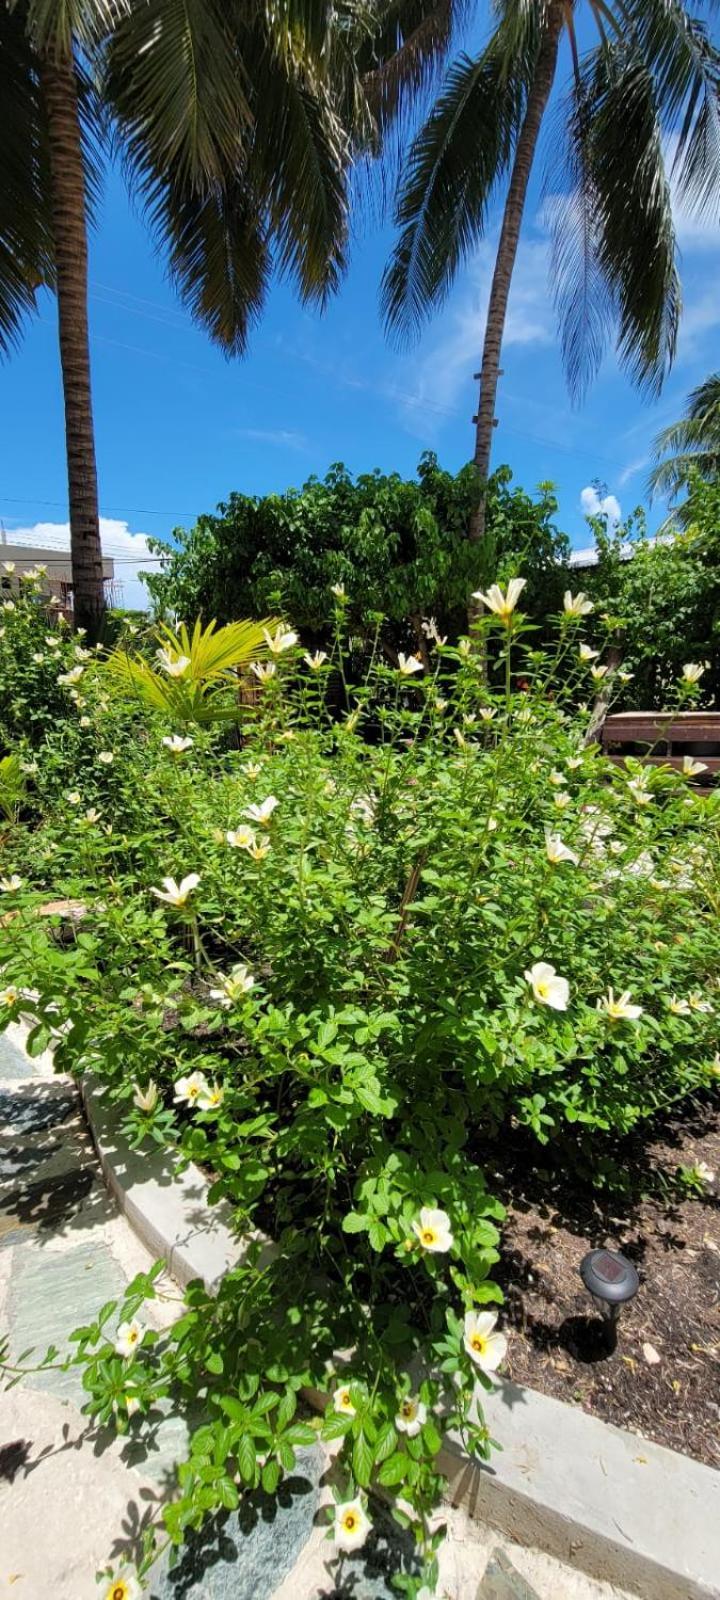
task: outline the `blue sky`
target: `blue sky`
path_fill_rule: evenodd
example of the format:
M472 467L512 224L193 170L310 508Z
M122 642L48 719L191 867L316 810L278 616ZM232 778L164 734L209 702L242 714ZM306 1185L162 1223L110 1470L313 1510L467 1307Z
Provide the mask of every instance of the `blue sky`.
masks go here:
M134 576L146 548L137 535L169 536L175 525L187 525L234 489L250 493L282 490L342 459L354 472L376 467L412 474L423 449L435 449L443 465L455 470L470 456L477 389L471 375L478 367L497 218L474 260L461 272L447 304L411 351L398 356L384 339L378 311L378 284L392 238L391 228L365 224L353 250L351 270L340 293L323 316L301 309L288 286L276 284L247 358L229 363L192 323L167 282L142 221L131 209L118 174L110 173L98 230L91 241L90 310L100 496L105 550L115 555L126 603L137 603L140 590ZM720 364L720 228L678 217L685 307L677 361L659 403L647 404L608 358L582 410L572 409L562 373L548 282L548 236L542 221L541 161L533 185L513 288L503 359L494 463L509 462L517 481L530 491L543 479L556 483L560 506L557 520L576 545L589 543L581 492L596 478L603 479L625 515L643 500L651 439L658 429L681 412L688 389ZM0 370L0 515L8 536L63 544L67 511L62 409L54 301L45 296L18 352Z

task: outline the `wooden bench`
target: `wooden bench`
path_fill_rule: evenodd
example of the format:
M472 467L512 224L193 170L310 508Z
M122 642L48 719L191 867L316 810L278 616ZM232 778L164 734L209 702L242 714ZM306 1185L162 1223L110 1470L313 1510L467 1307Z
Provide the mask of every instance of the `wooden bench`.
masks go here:
M709 793L716 777L720 772L720 713L701 711L636 712L610 713L605 719L600 734L603 752L618 765L631 755L649 764L670 766L682 770L684 758L688 756L704 763L706 771L699 775L701 792Z

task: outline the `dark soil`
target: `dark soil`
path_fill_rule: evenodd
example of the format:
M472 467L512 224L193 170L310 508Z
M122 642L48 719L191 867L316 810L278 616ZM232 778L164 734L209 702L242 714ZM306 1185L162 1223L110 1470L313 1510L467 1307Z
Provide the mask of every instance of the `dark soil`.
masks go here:
M665 1121L644 1144L630 1142L615 1152L625 1193L592 1188L569 1169L538 1166L537 1151L502 1149L502 1171L487 1171L489 1185L508 1205L501 1264L496 1270L506 1294L504 1325L510 1339L506 1372L512 1378L712 1466L720 1468L720 1205L716 1192L691 1197L677 1185L677 1169L704 1161L720 1177L720 1108L706 1104ZM577 1273L584 1252L597 1246L621 1251L634 1262L642 1282L636 1299L622 1310L615 1353L608 1354L603 1327Z

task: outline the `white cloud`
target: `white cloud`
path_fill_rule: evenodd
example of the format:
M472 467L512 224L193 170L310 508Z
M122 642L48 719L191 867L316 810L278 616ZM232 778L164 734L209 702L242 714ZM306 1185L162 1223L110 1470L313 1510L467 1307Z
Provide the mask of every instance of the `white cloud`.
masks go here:
M143 570L158 571L158 558L150 556L145 533L131 531L126 521L100 517L100 529L103 555L114 559L115 567L115 581L119 603L129 608L148 609L148 594L138 575ZM38 522L32 525L6 529L8 543L33 546L51 551L70 551L70 523Z
M247 427L243 427L234 430L237 437L286 449L303 450L307 448L308 441L305 435L296 431L281 429L259 429Z
M620 487L622 487L646 467L649 465L651 457L646 453L628 463L628 464L621 472L618 481Z
M607 494L601 498L593 484L582 488L580 499L581 510L586 517L605 517L610 525L617 525L621 519L621 508L618 500L614 494Z
M400 388L395 389L392 379L384 392L400 399L404 420L412 429L414 423L426 435L429 415L453 411L464 390L470 401L478 397L472 374L479 369L488 302L495 261L495 241L484 241L470 264L462 293L456 294L439 320L430 345L416 357L410 357L394 372ZM535 238L521 240L511 290L502 349L514 346L550 346L556 338L555 318L548 286L548 240ZM401 399L400 389L412 392Z

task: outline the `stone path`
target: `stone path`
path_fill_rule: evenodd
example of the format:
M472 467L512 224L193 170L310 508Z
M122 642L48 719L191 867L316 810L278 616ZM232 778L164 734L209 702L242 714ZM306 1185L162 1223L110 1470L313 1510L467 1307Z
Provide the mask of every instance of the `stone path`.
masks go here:
M146 1426L122 1439L90 1427L81 1410L84 1397L78 1373L31 1373L13 1390L0 1393L0 1600L98 1600L97 1569L132 1559L140 1530L163 1496L172 1492L175 1468L187 1433L181 1417L160 1414L148 1440ZM147 1270L151 1260L114 1207L102 1182L73 1085L53 1075L50 1059L30 1063L22 1050L19 1029L0 1036L0 1327L15 1356L33 1346L41 1355L51 1342L62 1348L70 1330L91 1318L106 1300L117 1297L135 1272ZM403 1535L382 1512L363 1552L331 1567L332 1546L325 1541L322 1504L329 1499L326 1456L314 1448L301 1453L296 1471L275 1502L260 1494L246 1498L239 1512L207 1527L187 1549L172 1575L160 1568L149 1588L150 1600L391 1600ZM448 1514L450 1536L442 1552L441 1593L449 1600L630 1600L608 1585L594 1582L543 1554L515 1546L453 1509Z

